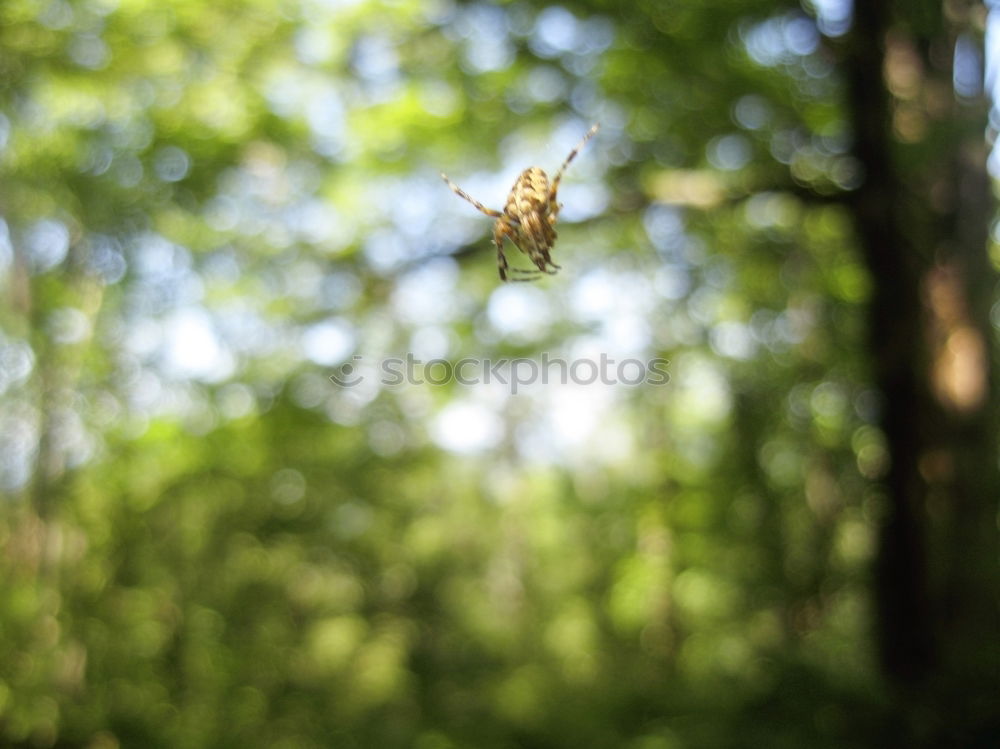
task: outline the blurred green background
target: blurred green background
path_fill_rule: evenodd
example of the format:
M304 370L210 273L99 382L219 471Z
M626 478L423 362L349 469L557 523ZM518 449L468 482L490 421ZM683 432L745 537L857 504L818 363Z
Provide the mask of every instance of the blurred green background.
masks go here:
M971 637L950 618L969 599L995 612L996 451L922 450L911 462L891 416L899 393L936 435L938 406L994 423L992 242L982 81L988 9L976 2L903 2L880 18L857 18L849 0L594 1L482 3L398 0L4 0L0 23L0 745L26 747L473 747L806 747L996 746L995 638ZM562 273L534 284L499 284L488 219L456 197L437 176L443 171L487 206L500 209L518 172L533 164L552 172L593 122L602 126L564 176L556 260ZM667 384L500 383L384 384L379 369L387 359L542 359L669 361ZM928 322L913 372L925 372L926 400L886 386L878 313ZM926 566L891 565L906 495L892 470L912 466L929 538ZM881 199L900 234L935 238L913 271L878 263L880 220L864 210ZM915 676L891 656L895 633L927 630L933 641ZM895 579L928 581L921 620L893 618ZM941 253L958 246L981 258L979 297L949 274ZM952 532L951 499L961 496L964 516L981 518L979 546ZM981 482L972 493L948 492L952 473ZM945 179L957 158L982 182ZM975 569L963 589L950 585L954 570ZM986 565L953 563L975 547Z

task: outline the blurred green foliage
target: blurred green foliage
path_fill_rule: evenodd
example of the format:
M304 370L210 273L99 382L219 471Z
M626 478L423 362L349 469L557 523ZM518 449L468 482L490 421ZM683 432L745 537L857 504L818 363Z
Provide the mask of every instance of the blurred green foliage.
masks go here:
M11 746L154 747L633 747L832 747L886 744L893 725L872 652L869 570L886 456L864 358L863 306L870 292L846 208L832 198L859 182L833 49L846 28L835 4L784 1L487 3L379 1L6 0L0 7L0 409L0 572L0 743ZM499 209L513 177L532 162L552 171L592 121L603 127L566 174L557 258L564 272L539 284L499 287L485 219L449 192L436 175L443 169L486 204ZM483 385L377 387L377 361L408 352L420 358L598 357L670 360L667 386L534 385L517 395ZM364 384L346 389L329 381L356 354Z

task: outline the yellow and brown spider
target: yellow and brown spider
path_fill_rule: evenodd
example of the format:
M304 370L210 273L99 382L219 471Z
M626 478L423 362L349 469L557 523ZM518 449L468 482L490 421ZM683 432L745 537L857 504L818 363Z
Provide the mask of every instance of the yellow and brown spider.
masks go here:
M508 271L514 281L531 281L540 278L543 273L554 274L562 267L552 262L550 254L557 237L555 226L561 206L557 200L557 191L564 171L590 138L597 132L599 126L595 123L565 159L550 184L545 171L538 167L530 167L522 172L513 186L502 213L488 208L456 186L444 173L440 175L455 193L475 206L480 212L497 219L494 225L493 236L496 247L499 274L501 281L507 281ZM534 270L510 268L503 249L504 238L509 238L515 246L527 255L538 269Z

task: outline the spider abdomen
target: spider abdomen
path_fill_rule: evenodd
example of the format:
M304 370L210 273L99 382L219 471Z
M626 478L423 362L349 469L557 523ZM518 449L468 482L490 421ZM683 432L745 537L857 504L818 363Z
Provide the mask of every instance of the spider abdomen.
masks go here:
M550 187L548 178L544 170L538 167L530 167L522 172L516 181L508 197L504 212L512 218L518 219L522 216L532 213L546 214L550 196Z
M510 220L510 227L506 233L520 250L525 253L540 271L548 273L553 272L550 268L557 268L550 259L550 252L557 236L554 227L558 211L547 175L540 167L530 167L522 172L516 181L508 197L504 212L506 218Z

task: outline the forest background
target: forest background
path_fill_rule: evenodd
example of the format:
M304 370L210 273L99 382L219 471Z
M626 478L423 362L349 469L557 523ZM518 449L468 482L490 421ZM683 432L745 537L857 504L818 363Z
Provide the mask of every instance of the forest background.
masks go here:
M987 5L963 0L782 0L487 2L388 0L5 0L0 11L0 745L22 747L633 747L992 747L1000 739L997 397L998 246L992 176L995 19ZM517 173L534 164L552 173L592 123L601 127L566 172L554 259L563 270L536 283L500 284L487 219L447 189L441 170L489 207L501 208ZM458 361L565 362L548 383L458 382ZM384 382L385 363L413 360L411 382ZM613 360L617 382L588 381L592 365ZM666 377L642 378L659 361Z

